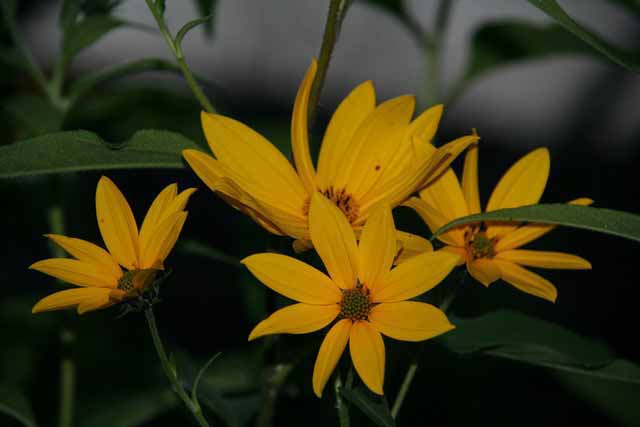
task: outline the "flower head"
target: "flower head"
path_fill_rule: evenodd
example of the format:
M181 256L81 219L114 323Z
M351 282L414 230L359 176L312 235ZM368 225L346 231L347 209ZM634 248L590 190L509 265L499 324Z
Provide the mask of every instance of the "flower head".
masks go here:
M365 384L375 393L383 394L385 351L381 334L400 340L417 341L429 339L453 328L442 311L432 305L408 300L433 288L453 269L458 257L446 251L429 252L416 256L391 270L397 244L393 220L389 207L379 207L367 220L358 243L348 220L342 212L324 196L317 193L311 197L309 212L310 238L327 270L327 275L304 263L288 256L266 253L249 256L242 261L258 279L273 290L298 302L277 311L257 325L250 334L249 341L267 334L283 333L302 334L322 329L337 319L336 323L329 329L319 350L313 373L313 390L319 397L348 342L353 365Z
M493 221L481 224L473 224L455 228L437 237L448 246L443 248L459 255L461 263L465 263L470 274L486 287L500 278L524 292L555 302L558 292L553 284L522 266L542 268L567 269L591 269L590 263L583 258L565 253L518 249L552 230L555 226L535 223L523 224ZM404 204L415 209L433 232L454 219L481 212L478 184L478 147L474 146L467 151L461 185L451 168L421 192L419 198L412 198ZM522 157L504 174L492 192L486 207L486 211L530 205L538 203L546 185L550 168L549 151L545 148L539 148ZM591 199L581 198L569 202L573 204L590 205Z
M169 185L157 196L146 215L139 232L131 209L123 195L110 179L104 176L99 180L96 192L96 210L99 228L108 252L95 244L80 239L52 234L45 235L74 257L46 259L33 264L29 267L79 287L54 293L40 300L32 309L33 313L76 307L79 314L103 308L140 296L153 282L158 271L164 269L163 263L177 240L187 216L185 209L186 203L196 189L190 188L178 194L176 184Z
M308 213L311 196L319 191L340 208L353 228L361 227L378 204L386 204L394 208L446 169L450 162L470 144L479 138L475 135L462 137L437 149L430 143L436 132L443 110L442 105L437 105L424 112L412 121L415 103L413 96L401 96L376 105L375 92L372 83L368 81L358 86L344 99L335 112L325 132L316 169L311 159L308 140L307 119L310 92L318 64L313 60L299 88L294 104L291 127L291 138L295 169L282 153L262 136L242 123L221 115L202 113L202 124L206 138L215 158L196 150L184 150L183 156L199 177L213 190L235 207L248 215L271 233L290 236L299 240L296 247L304 247L303 241L309 241ZM406 237L414 240L408 243L431 247L428 242L407 234L398 237L404 242Z

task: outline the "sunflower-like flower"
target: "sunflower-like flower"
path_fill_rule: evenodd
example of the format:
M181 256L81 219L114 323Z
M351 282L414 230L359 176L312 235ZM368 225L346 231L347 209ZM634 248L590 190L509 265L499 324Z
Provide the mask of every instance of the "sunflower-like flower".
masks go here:
M466 263L468 272L483 285L487 286L500 279L527 293L555 302L558 293L554 285L542 277L523 267L562 269L591 269L590 263L583 258L567 253L518 249L522 246L542 236L552 230L555 226L536 223L487 222L483 224L474 224L458 227L442 234L437 238L447 245L444 249L459 255L461 264ZM465 160L461 186L455 173L450 169L430 185L420 192L420 198L413 197L404 204L415 209L433 232L454 219L481 212L478 184L478 146L473 146L468 150ZM545 148L539 148L519 159L502 177L492 192L486 207L487 212L500 209L524 206L538 203L545 189L550 169L549 151ZM589 206L593 201L586 198L578 198L569 203Z
M52 234L45 235L75 258L55 258L39 261L28 267L80 287L54 293L40 300L32 309L33 313L76 307L79 314L107 307L140 296L153 282L158 272L164 268L163 264L178 238L187 216L185 206L195 189L190 188L178 194L176 183L169 185L157 196L147 213L139 231L131 209L121 192L109 178L102 176L98 183L96 193L96 210L99 228L108 252L99 246L81 239Z
M400 96L376 106L375 91L370 80L355 88L342 102L334 113L326 130L315 170L309 151L307 118L310 92L318 64L313 60L298 90L292 114L291 137L295 169L282 153L262 136L244 124L222 115L203 113L201 117L204 133L215 158L196 150L183 150L183 157L206 185L235 207L247 214L271 233L290 236L298 240L294 247L301 250L309 240L308 213L311 195L319 191L340 208L353 227L360 229L376 205L382 203L395 207L438 175L470 144L479 139L475 134L457 139L437 149L430 143L436 132L443 110L441 104L430 108L412 121L415 104L413 96ZM401 232L398 237L408 246L430 247L427 240Z
M385 352L382 334L395 339L407 341L419 341L428 339L448 331L454 327L441 310L429 304L408 300L431 289L444 279L456 264L458 257L450 252L440 251L423 253L391 269L397 248L394 223L389 207L378 207L365 223L358 243L348 220L338 208L321 194L317 193L311 197L309 218L310 238L328 272L328 276L307 264L285 255L266 253L249 256L242 261L259 280L273 290L297 302L276 312L258 324L250 334L249 341L267 334L285 333L298 334L309 333L321 329L338 319L327 333L321 346L315 364L312 384L318 398L348 343L352 361L357 372L365 384L375 393L383 394Z

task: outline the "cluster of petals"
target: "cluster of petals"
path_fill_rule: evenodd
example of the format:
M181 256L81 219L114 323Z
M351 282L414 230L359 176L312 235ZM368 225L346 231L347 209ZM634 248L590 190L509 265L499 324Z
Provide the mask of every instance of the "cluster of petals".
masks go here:
M79 314L108 307L138 295L158 271L164 269L163 263L175 244L187 217L185 206L195 189L190 188L178 193L176 184L169 185L157 196L149 209L139 230L130 207L124 196L110 179L103 176L98 183L96 193L96 212L100 232L108 251L90 242L81 239L52 234L46 236L70 254L74 258L52 258L36 262L29 267L79 287L54 293L40 300L33 308L33 313L76 307Z
M223 115L202 113L202 124L209 146L215 157L197 150L183 150L183 157L206 185L271 233L293 237L295 249L309 248L308 210L311 196L316 192L321 192L338 205L356 230L360 229L378 203L396 207L440 174L465 148L479 139L475 134L462 137L436 149L430 142L436 133L443 109L441 104L430 108L412 120L416 100L411 96L400 96L377 105L374 87L370 81L358 85L341 103L330 120L323 138L316 169L310 156L307 115L311 88L318 64L313 60L299 88L294 104L291 127L291 141L295 168L279 150L261 135L242 123ZM411 234L398 232L398 236L407 251L418 253L432 249L427 240Z
M318 192L311 199L309 213L310 239L328 271L328 275L294 258L279 254L265 253L249 256L242 261L259 280L273 290L297 302L274 313L255 327L249 336L250 340L269 334L283 333L300 334L313 332L324 328L337 319L336 323L328 330L318 353L313 374L313 391L319 396L348 343L352 362L362 381L375 393L383 394L385 362L385 349L381 334L403 341L419 341L429 339L454 328L441 310L430 304L408 300L426 292L443 280L456 265L458 256L446 251L426 252L392 268L397 248L394 223L389 206L376 208L364 225L359 241L344 214L330 201ZM343 308L346 296L356 288L368 299L363 316L355 319L346 315Z
M525 267L561 269L590 269L591 265L587 260L574 255L558 252L518 249L522 246L544 235L553 229L553 225L530 223L487 222L483 224L474 224L455 228L442 234L437 238L447 245L444 249L458 255L461 264L465 263L470 274L486 287L500 278L523 292L555 302L558 292L552 283ZM414 208L433 232L447 223L461 217L481 212L478 179L478 146L474 145L467 151L461 183L450 168L416 197L409 199L404 205ZM549 151L545 148L539 148L522 157L503 175L490 196L485 211L519 207L538 203L546 186L550 169ZM592 200L580 197L568 203L583 205L591 204Z

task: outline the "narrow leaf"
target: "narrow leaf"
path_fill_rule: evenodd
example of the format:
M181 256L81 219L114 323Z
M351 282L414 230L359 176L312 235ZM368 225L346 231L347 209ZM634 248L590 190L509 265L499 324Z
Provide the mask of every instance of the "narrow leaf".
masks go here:
M186 23L178 32L175 38L175 43L179 50L181 48L181 44L183 39L189 31L198 26L202 24L208 23L212 17L212 15L211 15L193 20Z
M194 381L191 392L192 400L197 403L198 401L198 387L201 379L203 375L209 367L221 354L221 352L218 352L209 359L201 368L198 372Z
M395 427L396 424L383 397L375 395L360 385L358 385L350 389L348 388L342 388L341 393L348 401L357 407L376 425L382 427Z
M55 133L21 141L0 147L0 178L7 178L79 171L125 169L179 169L184 167L181 157L181 151L188 148L199 148L195 143L178 133L155 130L143 130L135 133L132 138L122 144L116 145L105 142L96 134L86 131L74 131Z
M37 136L53 132L57 132L61 130L64 117L64 114L51 105L46 99L34 96L18 96L4 101L1 108L11 114L26 130L26 136Z
M217 5L217 0L195 0L200 14L201 16L205 16L209 19L205 23L205 30L207 34L211 34L213 28L213 24L212 20L215 9Z
M565 12L556 0L528 0L529 3L551 17L566 30L570 32L588 44L593 48L614 62L630 71L636 72L640 72L640 51L631 51L615 47L594 33L588 30L579 24Z
M450 222L434 232L433 239L450 229L465 224L484 221L510 221L554 224L589 230L617 236L640 242L640 215L626 212L607 209L565 204L540 204L516 208L504 209L463 217Z
M87 17L80 22L69 27L65 33L63 44L63 54L66 60L69 60L85 48L93 44L113 29L126 25L126 22L110 15L96 15Z
M24 395L11 387L3 385L0 385L0 414L4 414L15 419L24 426L29 427L37 427L31 407Z

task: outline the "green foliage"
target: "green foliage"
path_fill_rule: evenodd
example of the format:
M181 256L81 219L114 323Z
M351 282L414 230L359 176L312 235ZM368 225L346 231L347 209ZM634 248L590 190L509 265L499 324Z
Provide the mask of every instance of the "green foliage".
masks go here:
M376 425L382 427L395 427L396 424L389 410L388 405L384 397L375 395L361 384L359 384L351 388L343 387L341 393L343 397L358 408Z
M217 0L195 0L197 6L200 14L203 18L203 23L205 23L205 31L209 34L211 34L213 29L213 18L215 9L217 5Z
M65 32L63 47L63 57L68 61L82 50L87 47L93 44L112 30L126 24L126 22L110 15L95 15L86 18L80 22L69 26Z
M54 107L45 99L41 97L31 96L17 96L3 102L2 107L6 111L12 115L14 119L20 123L24 128L24 134L28 137L43 135L49 133L61 131L64 117L63 113Z
M13 418L26 427L37 427L31 406L25 396L23 395L12 387L0 384L0 413Z
M607 57L614 62L630 71L636 72L640 72L640 52L636 51L630 51L616 47L612 45L594 33L585 28L572 19L561 7L556 0L528 0L529 3L551 17L566 30L590 45L594 49Z
M175 45L177 50L181 55L182 48L181 44L183 39L189 31L196 27L200 25L205 24L209 25L211 21L212 15L211 15L190 21L183 25L176 35L175 40Z
M85 131L73 131L56 133L17 142L0 148L0 178L5 178L78 171L142 168L161 168L176 169L184 167L181 158L181 151L190 148L198 148L196 144L182 135L173 132L154 130L143 130L137 132L127 141L117 146L104 141L96 134Z
M484 221L509 221L543 223L560 225L589 230L617 236L640 242L640 215L608 209L565 204L539 204L516 208L504 209L468 216L454 220L443 226L434 233L434 238L446 231L457 226Z

